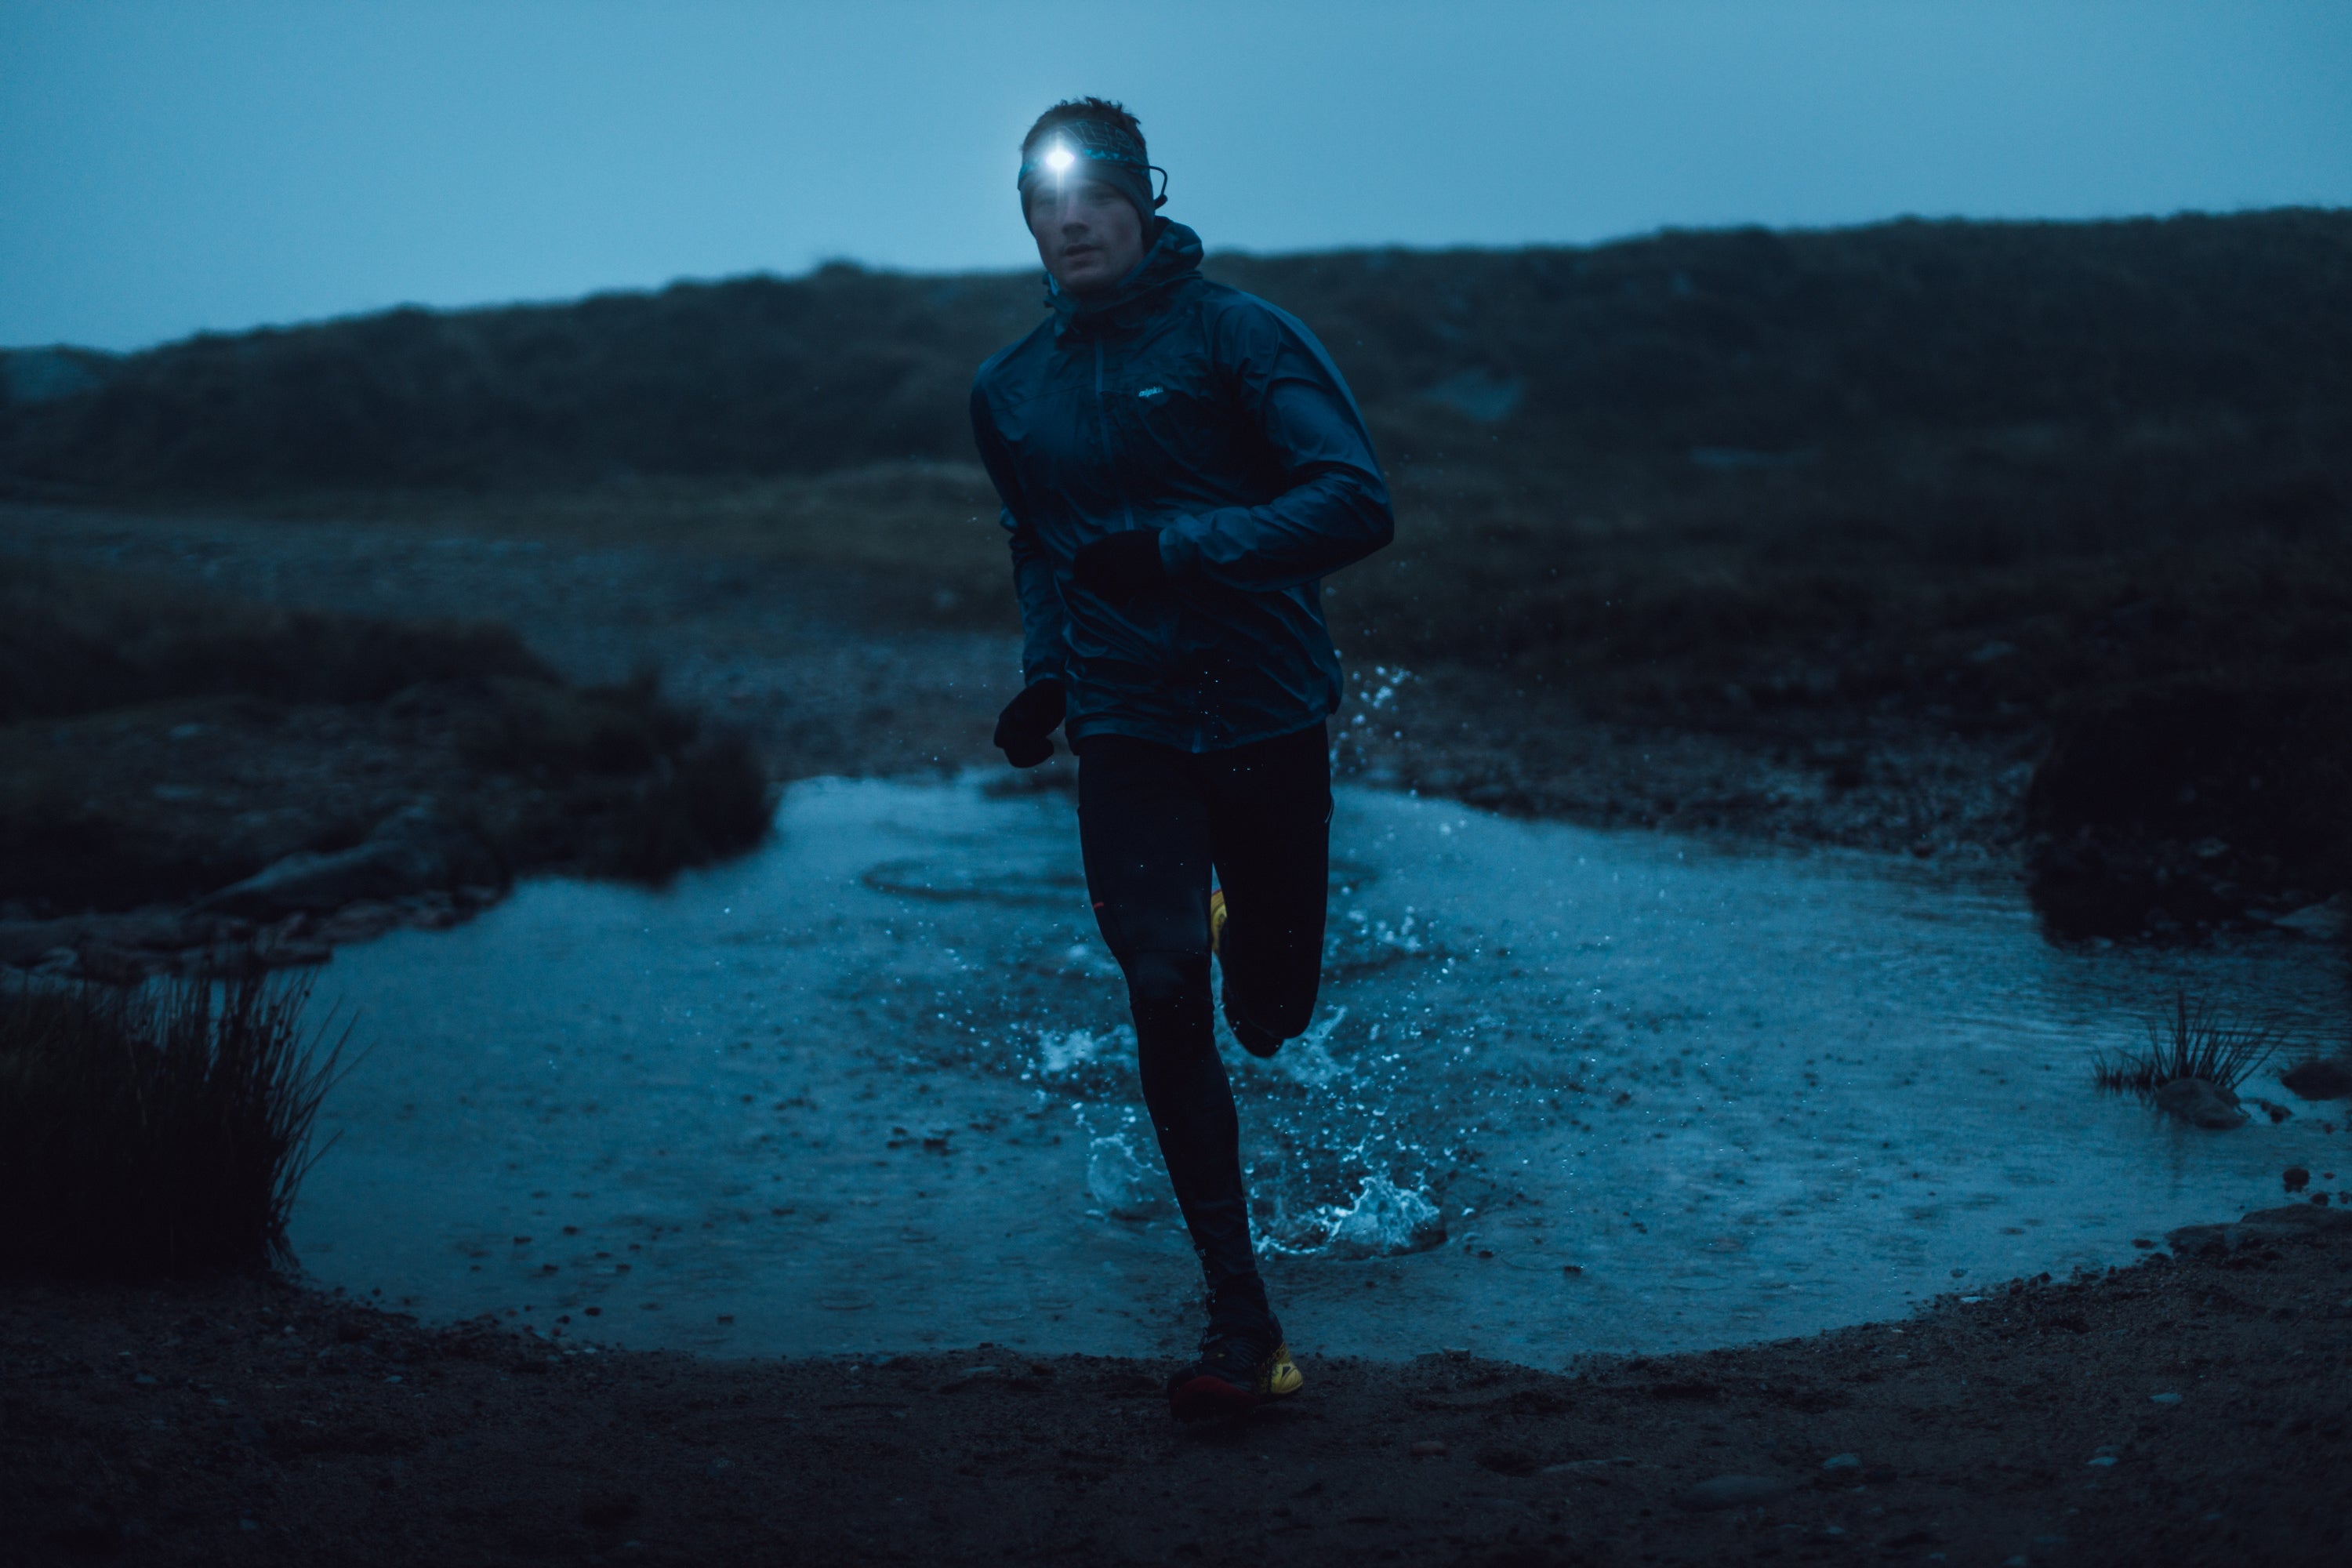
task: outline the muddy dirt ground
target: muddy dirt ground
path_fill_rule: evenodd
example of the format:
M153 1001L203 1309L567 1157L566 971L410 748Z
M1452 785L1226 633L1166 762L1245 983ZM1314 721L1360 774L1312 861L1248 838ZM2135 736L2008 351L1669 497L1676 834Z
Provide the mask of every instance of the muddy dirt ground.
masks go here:
M1243 1426L1180 1431L1166 1419L1156 1364L976 1352L856 1362L725 1362L562 1346L495 1325L424 1326L278 1280L138 1289L0 1286L0 1561L142 1563L1225 1561L1528 1563L1628 1562L2341 1563L2352 1489L2352 1244L2334 1210L2298 1207L2288 1221L2176 1237L2173 1258L2093 1281L2023 1282L1897 1322L1709 1354L1598 1362L1563 1375L1437 1353L1397 1365L1303 1353L1307 1394ZM12 510L6 548L185 577L272 603L505 620L572 679L609 682L656 662L673 698L743 727L777 776L947 770L992 760L987 731L1016 674L1012 630L876 621L868 584L774 559L377 525L331 531L283 523ZM1867 748L1737 750L1717 740L1615 734L1462 673L1357 670L1341 761L1353 775L1512 809L2014 862L2029 756L1947 735L1888 732Z
M96 1559L157 1563L1185 1562L1564 1563L1885 1562L1975 1563L2326 1563L2345 1561L2352 1468L2352 1215L2305 1207L2176 1236L2171 1258L2081 1283L2014 1282L1979 1299L1947 1298L1910 1320L1727 1352L1594 1363L1563 1376L1441 1352L1397 1365L1305 1354L1306 1393L1244 1423L1179 1429L1167 1419L1154 1365L975 1350L941 1355L766 1363L604 1352L480 1323L436 1329L280 1283L244 1281L167 1290L16 1288L0 1294L0 1496L10 1562Z

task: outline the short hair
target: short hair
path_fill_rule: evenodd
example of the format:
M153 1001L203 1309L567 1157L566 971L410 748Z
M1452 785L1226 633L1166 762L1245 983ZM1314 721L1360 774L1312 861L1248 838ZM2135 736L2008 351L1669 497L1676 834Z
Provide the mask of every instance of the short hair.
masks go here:
M1061 100L1044 112L1032 126L1020 146L1024 157L1043 135L1058 126L1078 121L1094 121L1112 125L1134 138L1139 149L1145 149L1145 159L1148 163L1148 150L1139 121L1118 102L1093 96Z

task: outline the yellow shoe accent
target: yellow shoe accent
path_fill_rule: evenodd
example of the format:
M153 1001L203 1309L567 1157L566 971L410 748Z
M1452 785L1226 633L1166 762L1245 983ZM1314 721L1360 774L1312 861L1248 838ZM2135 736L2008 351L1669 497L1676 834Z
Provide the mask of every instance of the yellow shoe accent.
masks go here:
M1303 1386L1303 1377L1296 1365L1286 1342L1277 1345L1269 1359L1261 1379L1261 1391L1265 1397L1284 1397L1298 1393Z
M1226 897L1221 889L1213 889L1209 897L1209 913L1212 953L1219 952L1222 936L1227 919Z

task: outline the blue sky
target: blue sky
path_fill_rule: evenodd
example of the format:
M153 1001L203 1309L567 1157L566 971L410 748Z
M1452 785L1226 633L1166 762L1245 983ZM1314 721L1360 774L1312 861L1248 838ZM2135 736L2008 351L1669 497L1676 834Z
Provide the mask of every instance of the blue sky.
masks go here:
M1173 176L1169 213L1199 227L1213 249L1588 242L1671 226L1850 224L1903 215L2075 217L2305 203L2352 206L2352 4L1781 0L1745 4L1295 3L1070 4L613 4L0 0L0 345L66 341L123 349L187 333L385 308L542 299L760 270L794 272L832 256L919 270L1017 267L1031 259L1011 191L1018 136L1045 103L1087 90L1126 100Z

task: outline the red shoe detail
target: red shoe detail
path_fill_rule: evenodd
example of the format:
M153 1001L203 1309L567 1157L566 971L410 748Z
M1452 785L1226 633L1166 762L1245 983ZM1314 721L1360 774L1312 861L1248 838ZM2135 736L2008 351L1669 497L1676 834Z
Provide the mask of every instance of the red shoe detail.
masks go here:
M1263 1402L1257 1394L1215 1377L1200 1373L1170 1389L1171 1412L1181 1423L1244 1415Z

